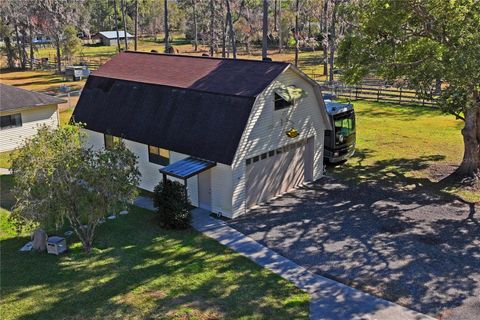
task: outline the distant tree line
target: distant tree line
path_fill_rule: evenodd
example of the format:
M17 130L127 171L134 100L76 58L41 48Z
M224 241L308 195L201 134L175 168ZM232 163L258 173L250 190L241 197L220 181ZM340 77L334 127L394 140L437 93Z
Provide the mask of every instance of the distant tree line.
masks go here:
M0 36L4 43L1 51L7 58L7 67L24 69L31 67L35 56L36 46L33 38L40 34L50 37L56 49L57 70L61 69L61 59L67 59L79 51L81 47L76 35L81 34L88 38L100 31L112 30L116 31L125 29L131 33L135 33L135 43L133 48L128 48L128 43L118 43L118 49L136 49L138 37L148 36L165 42L166 52L170 52L174 33L184 34L196 51L200 45L208 46L210 55L220 55L224 57L236 57L238 49L250 54L253 48L262 46L262 57L266 58L269 50L277 50L281 53L285 48L295 48L297 53L301 50L323 50L324 71L327 75L327 66L333 71L335 51L338 42L349 25L341 8L349 0L166 0L21 0L3 0L0 6ZM163 35L163 39L158 39L158 35Z

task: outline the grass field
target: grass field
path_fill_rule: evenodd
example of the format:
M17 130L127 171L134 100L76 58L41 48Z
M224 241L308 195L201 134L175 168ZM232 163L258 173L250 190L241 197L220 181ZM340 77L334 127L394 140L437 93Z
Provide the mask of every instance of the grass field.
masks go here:
M354 101L357 119L357 139L356 154L345 163L334 167L329 167L329 174L357 183L382 183L401 190L421 192L426 189L433 191L447 191L455 194L468 201L475 202L480 201L480 191L466 189L459 185L445 185L440 181L452 173L461 161L463 154L463 139L460 131L463 126L463 122L434 108L415 106L403 106L374 102Z
M8 211L3 208L9 206L3 192L12 185L10 176L0 176L2 187L2 207L0 211L1 278L2 292L0 300L0 311L3 319L197 319L308 319L309 296L284 280L195 231L168 231L160 228L152 212L132 207L129 214L101 225L92 254L85 254L76 238L68 238L69 253L59 257L42 253L20 253L18 249L30 239L26 233L16 237L13 227L8 220ZM59 231L48 234L64 234Z
M84 45L74 60L79 60L87 61L94 60L98 58L107 58L117 54L117 46L106 46L95 44L97 45ZM321 52L301 51L299 55L299 67L308 74L314 74L318 75L323 74L323 65L321 65L322 56ZM199 45L197 51L194 51L193 45L181 35L175 35L171 44L180 54L197 55L201 55L209 52L208 46L203 45ZM145 52L149 52L155 50L160 53L164 52L164 45L162 41L162 36L156 40L147 38L139 40L138 47L138 51ZM278 48L273 48L269 50L269 56L275 61L294 62L294 50L285 48L282 53L278 53ZM248 54L244 47L237 47L238 58L261 60L261 48L252 47ZM55 48L51 46L39 48L35 54L37 58L48 57L50 61L55 60ZM133 42L129 44L129 50L133 50ZM214 55L219 58L222 52L220 51ZM120 46L124 48L123 41Z

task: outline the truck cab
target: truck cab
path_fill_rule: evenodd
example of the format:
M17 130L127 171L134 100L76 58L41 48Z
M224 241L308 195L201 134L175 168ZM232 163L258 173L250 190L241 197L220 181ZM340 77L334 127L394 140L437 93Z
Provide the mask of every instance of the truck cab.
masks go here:
M323 96L328 115L332 124L332 130L325 130L324 147L324 156L328 163L338 163L346 160L355 154L356 132L355 113L352 103L342 103L333 101L336 97L330 94L326 94Z

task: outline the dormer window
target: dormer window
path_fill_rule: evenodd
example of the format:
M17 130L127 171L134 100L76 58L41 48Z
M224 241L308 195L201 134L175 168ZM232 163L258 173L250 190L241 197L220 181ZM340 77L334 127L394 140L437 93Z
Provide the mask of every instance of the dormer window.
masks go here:
M275 110L281 110L289 107L293 105L293 100L288 101L280 95L278 93L274 93L274 102Z
M306 96L307 95L304 90L293 85L288 86L283 86L276 89L274 93L274 102L275 110L281 110L289 107L294 105L294 102Z

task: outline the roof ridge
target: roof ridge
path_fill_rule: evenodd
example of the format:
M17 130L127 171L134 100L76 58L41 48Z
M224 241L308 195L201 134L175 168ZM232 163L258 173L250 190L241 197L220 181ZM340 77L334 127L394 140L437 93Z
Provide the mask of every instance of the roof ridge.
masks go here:
M162 84L138 80L133 80L108 76L91 74L91 77L94 77L108 79L112 79L118 81L130 82L133 83L150 85L154 86L158 86L175 89L187 91L191 91L195 92L204 93L215 95L235 97L239 98L250 99L254 99L258 94L253 96L251 95L247 95L227 93L218 92L214 91L204 90L192 88L188 88L177 86Z
M291 63L282 61L268 61L239 58L234 59L232 58L217 57L203 56L199 56L184 54L172 54L156 52L135 51L129 50L125 50L127 51L120 52L123 53L143 54L150 55L158 55L162 56L181 57L190 58L205 59L209 59L227 61L241 61L248 62L263 63L280 64L291 65Z

